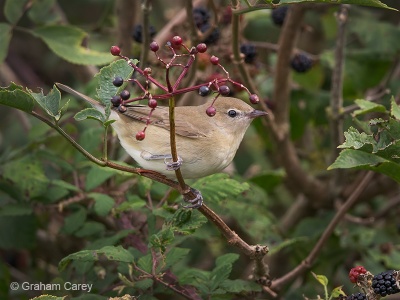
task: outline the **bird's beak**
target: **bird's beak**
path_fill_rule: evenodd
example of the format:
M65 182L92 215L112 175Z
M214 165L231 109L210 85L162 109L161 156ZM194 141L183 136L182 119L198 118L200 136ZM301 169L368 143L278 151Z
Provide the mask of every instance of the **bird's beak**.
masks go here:
M268 114L268 113L264 111L254 110L248 114L248 117L252 119L262 116L264 116Z

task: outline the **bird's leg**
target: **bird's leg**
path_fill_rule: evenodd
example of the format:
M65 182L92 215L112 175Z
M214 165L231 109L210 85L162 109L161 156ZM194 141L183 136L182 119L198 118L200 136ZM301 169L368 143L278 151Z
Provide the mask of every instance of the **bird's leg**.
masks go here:
M187 205L183 205L184 208L191 208L196 209L202 206L203 202L203 198L201 193L200 191L193 188L190 188L190 192L187 193L183 195L184 201L190 204ZM194 194L196 197L194 199L190 199L188 195L186 194Z
M180 168L183 162L182 158L178 156L178 161L169 161L168 163L167 159L172 159L171 155L169 155L169 157L164 158L164 162L166 165L166 169L169 170L174 171Z

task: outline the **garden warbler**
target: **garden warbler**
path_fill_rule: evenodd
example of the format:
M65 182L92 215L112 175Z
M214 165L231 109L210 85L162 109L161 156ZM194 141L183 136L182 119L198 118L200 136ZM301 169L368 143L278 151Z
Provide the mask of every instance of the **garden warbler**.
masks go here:
M206 114L206 110L211 104L211 100L199 106L181 106L175 108L176 145L179 158L177 162L172 162L170 143L169 107L157 106L151 115L150 122L146 130L146 137L139 142L135 137L137 132L143 130L151 108L144 105L126 105L127 109L125 113L120 113L117 108L112 108L110 119L117 120L111 124L117 134L121 144L130 156L143 168L159 172L171 179L175 178L175 169L180 167L184 179L198 178L219 172L229 165L233 159L247 129L254 118L266 115L264 111L254 110L250 105L239 99L228 97L220 97L213 103L217 113L211 118ZM104 108L99 102L64 85L57 83L58 87L87 101L98 110L104 112Z

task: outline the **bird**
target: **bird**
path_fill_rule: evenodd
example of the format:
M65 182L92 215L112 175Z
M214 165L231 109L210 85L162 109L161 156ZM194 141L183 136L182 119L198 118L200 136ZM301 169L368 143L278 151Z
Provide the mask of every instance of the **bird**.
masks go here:
M143 168L158 172L170 179L175 179L175 169L180 168L183 179L198 179L222 171L231 163L243 138L248 127L255 118L267 115L265 111L256 110L244 101L233 97L220 97L214 102L213 98L198 106L175 106L175 123L176 145L178 161L173 163L171 154L170 137L169 107L158 105L151 114L146 131L146 137L142 140L136 140L136 133L143 130L151 109L148 105L125 105L126 111L121 113L116 106L112 108L109 119L114 121L111 125L115 131L122 146L129 155ZM87 101L95 108L103 112L105 107L101 103L66 86L58 83L57 86L66 91ZM211 117L207 115L206 110L212 105L215 109L215 115Z

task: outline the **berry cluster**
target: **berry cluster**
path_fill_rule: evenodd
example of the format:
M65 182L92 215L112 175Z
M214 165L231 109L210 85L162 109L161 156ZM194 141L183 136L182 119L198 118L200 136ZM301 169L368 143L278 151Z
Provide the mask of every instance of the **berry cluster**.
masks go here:
M240 46L240 52L244 54L245 55L244 62L248 64L252 64L254 61L257 55L256 47L253 44L245 43Z
M132 34L132 37L136 42L141 43L142 43L143 39L143 26L140 24L136 24L134 27ZM150 37L152 38L156 35L156 31L154 27L155 26L150 25L149 28Z
M220 32L218 28L211 29L211 27L210 23L209 22L210 18L210 14L206 8L202 7L197 7L193 9L193 19L196 25L201 32L202 34L207 33L211 30L211 31L202 41L203 43L210 44L208 45L214 44L218 41L220 36Z
M274 24L278 26L282 26L285 20L289 7L287 6L280 6L280 7L273 9L271 15L272 20Z
M399 287L396 282L396 277L397 273L393 270L389 270L381 273L374 276L372 282L372 287L375 293L380 295L383 297L392 294L399 293L400 291Z
M347 296L346 300L367 300L367 298L365 294L361 293L358 293L354 294Z
M360 274L366 274L367 270L362 266L357 266L353 268L352 268L349 273L349 278L352 283L356 283Z
M242 84L231 79L229 74L226 70L220 63L218 57L214 56L210 56L210 63L220 68L225 75L212 79L206 83L186 88L179 88L180 83L187 73L194 61L198 53L203 53L207 51L207 44L201 43L196 46L189 49L184 43L180 36L174 36L166 45L173 57L167 62L159 56L158 51L160 47L154 40L150 45L150 50L153 51L156 57L164 66L167 71L165 80L167 84L163 85L151 76L152 72L151 68L144 68L143 70L134 64L128 57L121 55L121 49L117 46L112 46L110 50L111 54L123 58L135 71L146 79L146 84L142 85L137 79L129 79L126 81L135 83L144 93L140 96L132 98L128 90L124 90L111 98L111 102L114 108L123 113L128 110L127 104L136 101L147 99L148 105L151 109L146 119L146 124L143 130L136 133L136 139L140 141L145 138L145 131L150 122L151 115L158 104L158 100L168 99L175 95L197 90L201 96L207 96L211 93L210 86L214 89L216 94L212 103L206 110L206 114L211 117L216 114L216 110L213 104L220 95L227 96L232 93L227 83L244 90L248 93L250 102L256 105L259 101L259 97L255 94L251 94L249 90ZM171 68L178 68L182 69L174 84L169 77ZM163 91L161 94L151 94L148 89L150 82ZM124 78L117 76L113 80L113 85L120 88L124 83ZM186 59L186 63L177 62L176 59ZM177 53L176 50L182 50L183 53Z
M298 53L293 57L291 61L291 65L292 69L299 73L303 73L306 72L312 67L313 63L309 56L306 56L308 55L302 53Z

